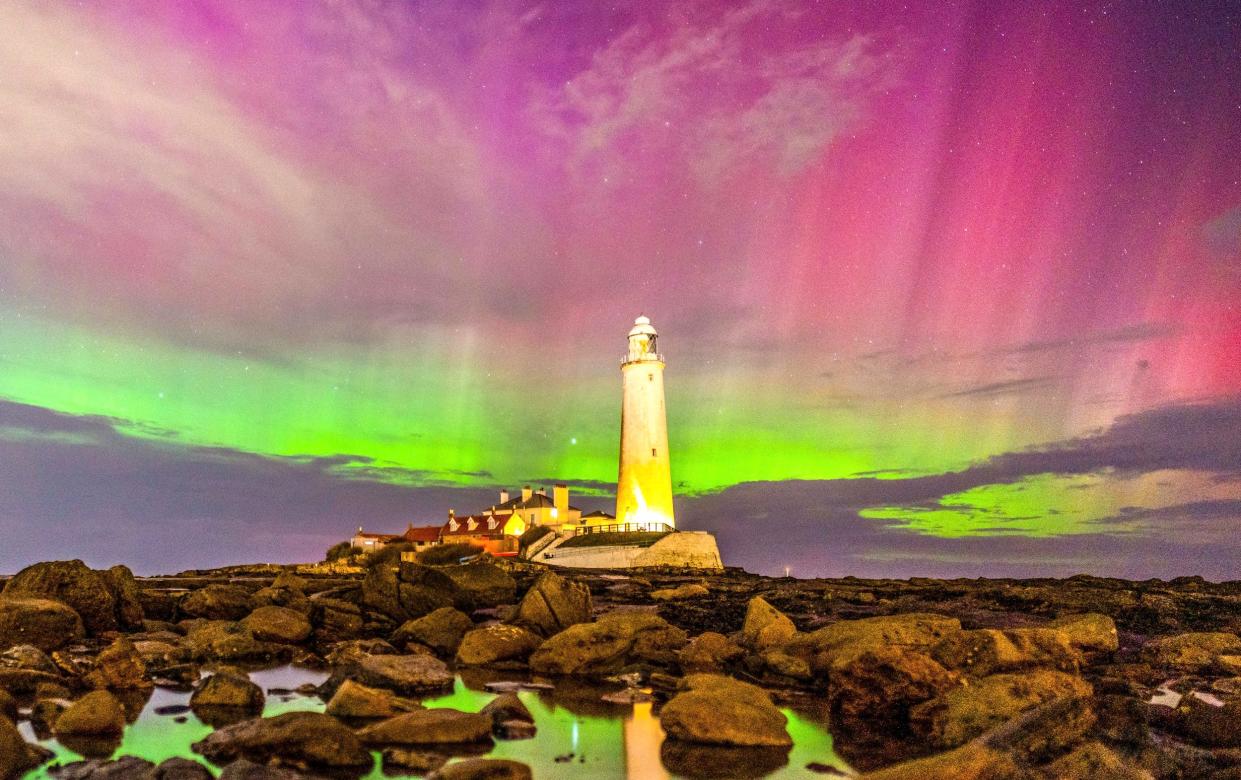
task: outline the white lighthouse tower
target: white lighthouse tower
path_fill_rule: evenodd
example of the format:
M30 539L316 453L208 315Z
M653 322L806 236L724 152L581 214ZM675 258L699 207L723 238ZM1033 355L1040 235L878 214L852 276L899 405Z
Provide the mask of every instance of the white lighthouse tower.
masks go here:
M657 349L657 332L647 317L639 315L628 335L628 352L621 365L623 396L620 453L616 514L617 523L641 524L660 531L659 523L674 526L671 479L663 378L664 359Z

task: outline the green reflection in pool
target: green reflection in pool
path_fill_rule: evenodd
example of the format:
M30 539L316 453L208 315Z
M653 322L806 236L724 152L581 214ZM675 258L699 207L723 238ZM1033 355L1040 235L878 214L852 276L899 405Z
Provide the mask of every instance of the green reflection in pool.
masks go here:
M599 701L597 689L564 685L553 692L521 690L518 694L534 716L538 731L534 739L496 742L488 757L516 759L532 766L536 778L613 778L629 780L669 780L684 776L667 770L659 752L664 737L649 703L630 705L609 705ZM156 763L178 755L202 761L189 747L212 730L188 712L180 724L172 716L155 714L156 708L188 704L189 694L157 688L136 721L128 727L113 757L136 755ZM785 764L762 777L777 779L807 776L806 764L813 762L848 769L834 752L830 735L818 721L784 708L795 744ZM427 707L451 707L465 711L478 711L497 694L470 688L458 677L451 693L423 700ZM263 688L294 688L305 683L319 684L325 677L321 672L288 667L251 673L252 679ZM322 711L324 704L315 696L269 695L264 716L304 710ZM55 752L59 764L79 760L81 756L50 739L38 742ZM26 775L25 780L50 777L47 764ZM376 752L376 766L368 778L399 777L382 773ZM27 721L19 727L28 741L35 738ZM688 756L689 763L696 763L697 755ZM759 776L753 768L748 776Z

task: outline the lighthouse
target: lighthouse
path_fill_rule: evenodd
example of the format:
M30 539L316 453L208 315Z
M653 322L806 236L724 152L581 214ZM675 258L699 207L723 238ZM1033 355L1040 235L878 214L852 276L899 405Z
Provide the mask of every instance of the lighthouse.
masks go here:
M657 348L657 332L647 317L639 315L628 335L628 351L622 362L622 412L616 522L622 524L640 524L652 530L661 530L660 525L674 526L673 504L663 378L665 363Z

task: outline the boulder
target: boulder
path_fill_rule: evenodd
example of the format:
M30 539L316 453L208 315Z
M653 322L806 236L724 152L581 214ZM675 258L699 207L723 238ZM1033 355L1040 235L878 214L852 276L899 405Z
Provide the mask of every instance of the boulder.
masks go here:
M193 591L180 602L180 610L187 615L210 620L219 620L238 621L250 612L250 593L244 587L224 584L211 584Z
M754 596L748 603L742 631L741 641L743 645L759 652L786 644L798 631L791 620L760 596Z
M455 653L465 633L473 628L473 622L466 614L452 607L443 607L419 618L404 622L391 637L393 643L402 647L413 641L422 644L441 655L451 655Z
M188 758L174 757L161 762L155 769L154 773L149 780L211 780L212 774L205 766Z
M516 582L509 574L493 564L485 562L474 562L468 564L444 567L440 570L458 586L459 600L463 599L467 608L483 608L512 603L515 599Z
M420 775L425 775L443 766L449 757L441 753L421 749L399 748L390 747L382 750L382 766L385 773L391 775L399 775L405 773Z
M771 649L762 653L760 657L766 670L771 674L798 680L811 680L813 675L808 663L804 658L787 653L779 649Z
M405 713L361 729L357 735L363 743L372 746L401 745L424 745L483 742L491 739L492 721L490 717L476 713L469 713L449 708L434 708Z
M266 587L259 590L250 595L249 604L252 610L272 606L282 607L290 609L309 618L313 612L312 602L300 591L287 588Z
M218 780L311 780L311 777L295 770L274 766L261 765L244 759L240 759L229 764L219 776Z
M1092 690L1090 685L1078 677L1061 672L1046 670L1034 670L1023 673L996 674L950 689L931 700L917 706L911 712L911 719L933 744L943 747L958 746L1028 709L1057 698L1089 696Z
M789 765L790 750L786 747L742 747L696 743L677 740L665 739L659 749L659 759L664 769L676 777L691 778L762 778Z
M445 765L428 776L428 780L530 780L533 776L530 767L517 761L505 759L473 758Z
M1223 706L1215 706L1195 696L1186 696L1178 708L1178 718L1184 733L1195 743L1206 747L1217 748L1241 748L1241 699L1235 699L1225 702Z
M959 620L931 613L907 613L895 615L840 621L811 632L795 636L785 648L786 652L806 657L816 674L826 673L837 660L875 648L896 647L911 649L926 649L961 629Z
M442 691L453 687L454 675L442 661L430 655L411 655L389 656L367 656L346 673L346 677L369 686L387 689L402 695L416 695Z
M369 656L376 655L400 655L401 653L387 641L380 639L360 639L340 642L333 644L324 658L331 667L344 667L357 664Z
M728 666L742 657L745 652L741 647L720 633L708 631L694 637L678 652L677 661L683 672L719 672L725 670Z
M11 720L0 714L0 778L6 779L19 777L28 770L34 769L50 758L50 753L40 747L26 743Z
M1048 623L1048 627L1056 629L1065 633L1074 647L1085 651L1114 652L1119 648L1118 630L1114 621L1109 616L1097 613L1063 615Z
M42 672L55 675L60 674L60 670L48 655L40 649L32 645L16 645L0 653L0 668L7 669L24 669Z
M325 713L335 717L353 719L375 719L388 718L421 708L421 704L395 696L391 691L368 687L352 680L345 680L331 697L326 706Z
M326 644L356 639L362 634L365 624L360 606L344 600L315 595L310 601L312 623L315 627L314 635L317 642Z
M456 653L456 663L468 666L525 666L528 658L542 644L542 639L534 633L514 625L494 624L472 630L465 634Z
M901 647L875 647L853 655L840 657L829 673L827 699L834 729L855 739L905 735L909 733L908 725L910 709L951 689L957 682L958 676L944 668L925 653Z
M1148 771L1134 764L1099 742L1088 742L1049 764L1044 770L1049 778L1060 780L1154 780Z
M128 690L152 687L152 683L147 679L147 670L145 662L133 643L128 638L122 637L116 640L96 657L93 667L84 677L84 681L93 689Z
M362 603L396 621L405 621L423 616L443 607L455 606L464 601L460 596L456 582L441 570L408 562L403 562L396 566L380 564L370 567L362 582L361 593Z
M259 763L340 772L369 771L373 765L373 758L352 731L329 715L311 712L292 712L270 718L256 718L219 729L192 745L192 749L214 763L222 765L240 758Z
M943 666L974 677L983 677L994 674L1032 668L1048 668L1068 672L1076 672L1083 660L1080 652L1070 644L1069 635L1056 629L1042 628L1020 628L1007 630L983 629L954 632L932 647L929 654Z
M974 740L988 747L1016 757L1029 764L1042 764L1081 743L1097 722L1089 696L1067 695L1046 701L1004 722ZM1054 672L1041 672L1041 674L1059 674Z
M118 629L120 625L117 616L117 602L110 579L101 572L91 570L80 560L37 563L18 572L4 587L3 596L10 598L52 599L64 603L78 613L87 632L93 635Z
M49 774L57 780L154 780L156 767L153 763L136 756L124 756L116 760L102 759L92 759L73 762L49 769Z
M14 722L18 716L19 705L16 699L3 689L0 689L0 717L6 718Z
M190 628L182 643L193 660L201 661L254 662L286 659L292 654L288 646L258 640L249 629L239 623L228 621L204 621Z
M279 573L271 583L270 587L278 589L285 589L295 591L304 594L308 585L308 581L304 578L295 574L290 571L286 570Z
M309 638L312 628L310 622L304 614L289 608L278 606L261 606L241 620L242 627L249 630L257 640L286 644L298 644Z
M587 622L591 619L593 608L590 590L585 584L569 580L554 572L545 572L538 577L519 603L511 622L544 637L549 637L562 631L570 626Z
M651 599L655 601L674 601L698 598L709 595L710 591L704 585L696 583L687 583L676 587L655 590L650 593Z
M557 675L587 675L612 674L631 664L642 663L672 666L678 652L687 642L684 632L652 613L632 611L610 613L599 618L597 622L576 624L545 641L530 657L530 668L537 673Z
M62 602L50 599L9 597L0 595L0 649L29 644L44 651L56 650L84 637L84 628L78 613Z
M494 729L499 730L503 723L511 721L518 721L533 724L534 720L533 716L515 692L510 691L501 694L484 706L480 713L491 718Z
M253 714L261 713L265 703L265 694L259 686L251 681L243 671L226 669L218 672L207 678L191 695L190 706L195 709L208 708L227 708Z
M936 755L908 761L857 776L857 780L1025 780L1030 777L1008 754L982 745L972 743L963 747Z
M116 565L101 573L115 601L115 614L119 628L123 630L137 631L142 629L145 616L137 583L131 570L124 565Z
M110 691L98 690L87 694L73 703L55 719L54 730L57 737L72 736L118 736L122 734L126 721L124 710L119 700Z
M755 686L720 675L692 674L684 680L685 690L674 696L660 711L660 723L668 739L715 745L792 747L792 741L786 728L787 718L775 706L766 692Z
M1142 647L1141 654L1143 659L1155 666L1191 673L1206 672L1216 665L1218 656L1241 653L1241 639L1236 634L1223 632L1200 632L1175 635L1152 640Z

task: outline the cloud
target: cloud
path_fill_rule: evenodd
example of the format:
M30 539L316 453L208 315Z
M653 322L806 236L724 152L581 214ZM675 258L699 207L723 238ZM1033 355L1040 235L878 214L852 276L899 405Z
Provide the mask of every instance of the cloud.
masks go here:
M1237 270L1241 270L1241 205L1237 205L1203 225L1203 237L1208 247L1219 255L1224 262Z
M1055 385L1058 377L1048 376L1026 378L981 384L938 396L940 398L951 398L992 397L1019 394L1045 389Z
M722 13L688 13L671 22L654 17L636 23L594 54L589 66L565 82L538 95L531 113L534 123L549 136L569 144L568 167L573 176L600 184L617 182L649 152L677 149L676 157L703 185L714 185L757 168L792 177L816 162L834 139L864 121L870 96L892 84L897 74L894 59L871 37L859 34L830 40L802 28L795 4L758 0ZM761 45L766 36L775 37L777 29L795 41L778 49Z
M1142 342L1173 338L1179 335L1179 329L1171 323L1140 323L1119 328L1089 333L1072 338L1031 341L1002 348L996 351L996 354L1018 354L1048 352L1111 344Z

